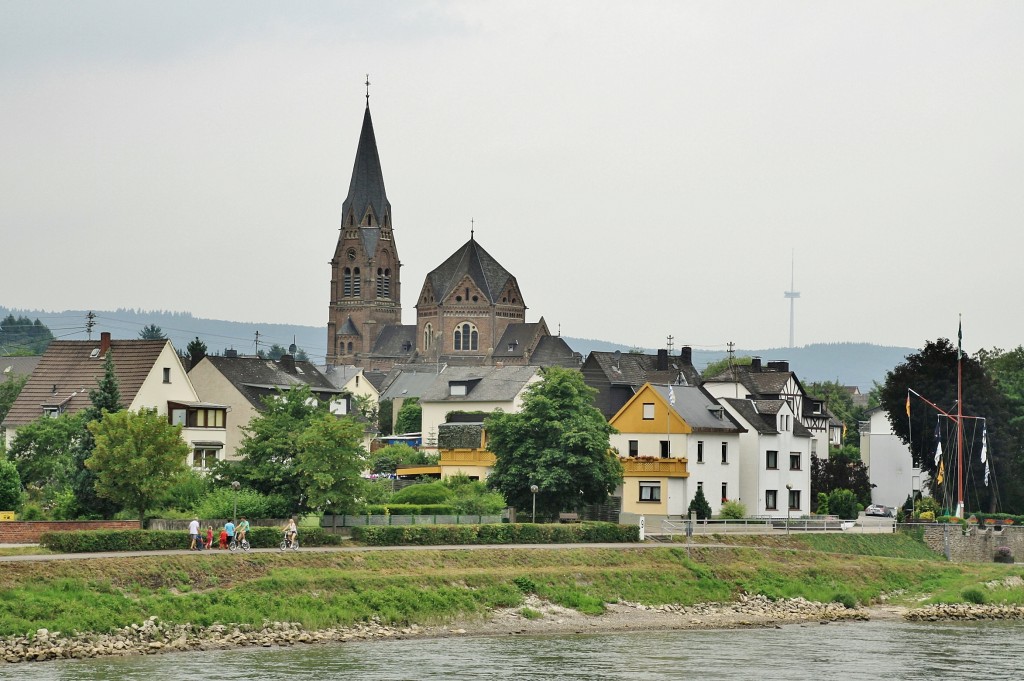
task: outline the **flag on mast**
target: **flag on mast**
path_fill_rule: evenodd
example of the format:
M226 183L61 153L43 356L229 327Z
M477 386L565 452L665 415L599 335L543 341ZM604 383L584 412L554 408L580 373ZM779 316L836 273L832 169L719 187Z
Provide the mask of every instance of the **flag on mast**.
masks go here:
M910 417L910 393L908 392L906 400L906 412L908 417Z
M944 478L944 462L940 462L938 472L936 478L936 484L942 485Z
M673 406L675 405L675 397L673 388L670 384L668 393L669 399L670 404Z
M937 420L935 432L936 446L936 450L934 460L935 465L940 465L940 462L942 455L941 424Z
M981 457L981 462L985 464L984 477L984 483L986 487L989 486L990 469L988 461L987 448L987 427L983 427L982 445L980 459Z
M962 359L962 320L960 320L958 326L958 360Z

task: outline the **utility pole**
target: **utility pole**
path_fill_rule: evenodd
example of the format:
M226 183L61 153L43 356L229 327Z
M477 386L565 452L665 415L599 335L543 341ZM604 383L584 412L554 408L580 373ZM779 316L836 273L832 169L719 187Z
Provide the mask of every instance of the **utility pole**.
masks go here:
M259 340L260 334L258 330L256 330L255 333L255 353L258 358L259 355Z
M91 340L91 334L92 330L95 325L95 320L94 322L96 316L94 312L90 310L86 315L86 325L87 337L90 342Z

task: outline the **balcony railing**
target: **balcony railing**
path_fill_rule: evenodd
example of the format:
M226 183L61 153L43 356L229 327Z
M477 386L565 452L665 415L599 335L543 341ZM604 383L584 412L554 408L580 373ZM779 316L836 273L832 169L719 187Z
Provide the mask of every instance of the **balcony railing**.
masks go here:
M461 449L453 449L451 450L441 450L439 464L442 465L457 465L494 466L496 462L496 458L494 454L485 450Z
M671 458L650 460L643 460L635 458L621 458L625 476L662 475L677 477L688 477L687 463L686 459L675 459Z

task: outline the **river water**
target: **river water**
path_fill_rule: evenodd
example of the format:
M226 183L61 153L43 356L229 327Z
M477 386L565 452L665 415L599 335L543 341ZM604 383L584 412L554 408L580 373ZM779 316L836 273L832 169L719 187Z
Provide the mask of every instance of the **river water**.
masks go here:
M81 680L90 681L338 679L392 680L519 679L641 680L680 679L757 679L825 681L911 679L1020 679L1024 674L1023 624L1019 623L907 623L894 620L821 625L816 623L761 629L542 636L468 637L365 642L271 649L244 649L0 666L0 679Z

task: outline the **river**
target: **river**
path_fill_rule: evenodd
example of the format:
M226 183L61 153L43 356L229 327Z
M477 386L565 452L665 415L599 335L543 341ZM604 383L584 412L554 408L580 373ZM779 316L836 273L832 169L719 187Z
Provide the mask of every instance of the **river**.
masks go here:
M619 680L702 679L756 679L824 681L910 679L1020 679L1024 668L1024 654L1021 647L1024 624L1003 622L963 623L906 623L895 620L820 625L816 623L762 629L661 631L646 633L539 636L468 637L365 642L271 649L243 649L0 666L0 679L33 679L59 681L161 681L319 679L406 680L497 679L504 681L539 679Z

